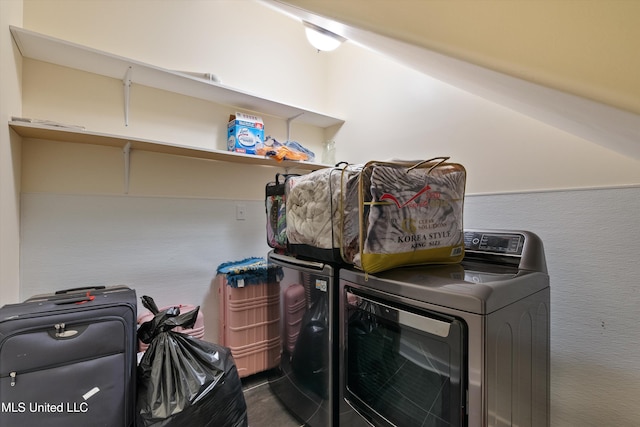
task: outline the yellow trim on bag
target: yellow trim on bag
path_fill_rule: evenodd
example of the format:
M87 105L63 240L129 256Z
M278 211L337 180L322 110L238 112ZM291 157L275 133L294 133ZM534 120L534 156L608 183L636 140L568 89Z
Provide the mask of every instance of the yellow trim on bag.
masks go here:
M394 254L381 254L377 253L373 254L361 253L361 263L360 268L367 273L374 273L402 266L406 266L432 264L448 264L461 262L464 257L464 245L458 245L439 248L428 249ZM453 257L451 255L456 248L460 248L460 255Z

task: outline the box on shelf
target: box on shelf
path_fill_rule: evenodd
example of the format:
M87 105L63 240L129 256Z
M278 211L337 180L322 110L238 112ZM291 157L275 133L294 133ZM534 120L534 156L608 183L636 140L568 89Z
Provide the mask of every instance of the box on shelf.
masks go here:
M256 151L264 145L264 125L261 117L238 112L231 116L228 123L227 134L227 147L228 151L250 154L256 154Z

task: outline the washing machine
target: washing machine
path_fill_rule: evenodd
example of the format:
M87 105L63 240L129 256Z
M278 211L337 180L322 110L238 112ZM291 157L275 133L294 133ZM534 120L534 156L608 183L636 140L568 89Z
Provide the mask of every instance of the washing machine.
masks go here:
M549 426L550 388L549 350L550 324L550 284L542 240L532 232L513 230L465 230L465 256L461 264L401 268L374 274L345 269L339 273L339 399L352 409L340 414L339 424L351 427L362 426L434 427L455 426L484 427L520 426L541 427Z

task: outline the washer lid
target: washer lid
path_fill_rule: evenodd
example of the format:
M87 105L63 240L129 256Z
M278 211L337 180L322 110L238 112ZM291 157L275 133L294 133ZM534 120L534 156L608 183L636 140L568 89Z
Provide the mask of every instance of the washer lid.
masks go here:
M383 292L454 309L480 314L488 314L550 286L541 240L529 232L465 230L465 238L469 236L479 236L482 242L482 235L507 237L515 235L522 239L517 254L506 254L496 246L499 240L485 239L486 246L471 248L467 243L465 257L461 264L404 267L369 275L357 270L340 270L340 278Z
M354 270L340 270L340 279L352 282L375 290L453 309L482 314L490 313L548 287L549 283L548 274L524 270L508 271L497 267L467 262L463 261L460 265L405 267L378 273L373 275Z

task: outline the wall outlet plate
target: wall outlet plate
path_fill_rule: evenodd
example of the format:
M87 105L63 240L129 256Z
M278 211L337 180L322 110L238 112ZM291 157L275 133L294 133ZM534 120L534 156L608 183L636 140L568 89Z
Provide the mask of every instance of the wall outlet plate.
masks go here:
M242 204L238 204L237 206L236 204L236 220L245 220L246 218L246 206Z

